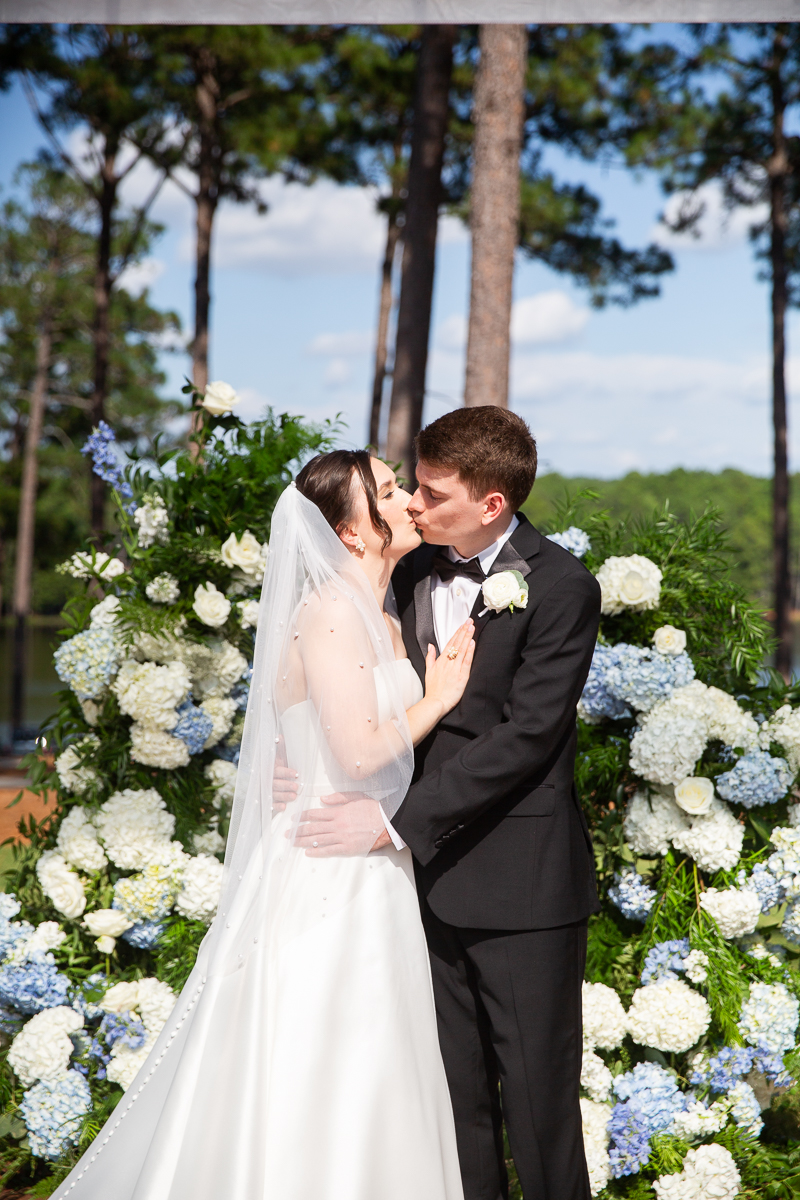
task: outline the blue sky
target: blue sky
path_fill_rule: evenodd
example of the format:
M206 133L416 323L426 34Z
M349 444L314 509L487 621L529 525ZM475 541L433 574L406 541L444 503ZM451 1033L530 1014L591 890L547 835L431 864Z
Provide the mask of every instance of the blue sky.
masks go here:
M756 280L756 266L747 239L747 218L734 217L726 229L715 215L715 197L711 194L705 236L698 242L671 243L678 269L663 281L661 296L628 309L590 310L586 295L566 278L520 257L516 269L511 401L537 435L543 466L560 472L615 477L629 470L733 466L769 475L771 449L768 290ZM263 186L270 208L265 217L246 207L224 204L219 213L214 251L211 378L228 380L243 397L242 415L255 415L267 404L316 419L341 413L348 426L342 444L359 445L365 441L372 366L371 351L384 232L371 194L322 182L309 189L272 180ZM429 420L460 403L463 385L464 335L469 286L469 239L461 223L447 217L441 221L425 418ZM602 198L605 214L617 220L616 232L628 245L642 245L657 235L657 217L666 204L654 177L594 166L550 151L547 160L560 178L584 182ZM153 214L167 227L134 287L149 279L153 303L179 312L188 336L191 329L192 206L172 185L163 191ZM35 155L43 140L19 87L0 95L0 183L6 192L18 163ZM789 320L790 443L793 469L800 463L800 361L792 360L800 319L794 312ZM189 364L185 354L164 355L170 378L166 393L175 395ZM130 198L145 193L146 169L131 177Z

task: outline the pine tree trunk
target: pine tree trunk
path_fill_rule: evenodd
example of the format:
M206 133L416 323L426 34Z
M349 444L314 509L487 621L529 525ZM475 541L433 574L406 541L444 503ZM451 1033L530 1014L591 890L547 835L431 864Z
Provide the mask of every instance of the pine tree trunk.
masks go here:
M374 375L369 430L369 445L378 450L379 444L383 391L386 373L388 333L392 302L392 281L394 261L400 230L397 219L398 214L393 208L388 215L386 247L382 268Z
M24 715L24 692L26 673L26 627L31 608L35 518L38 475L38 448L41 441L46 403L51 356L52 336L49 317L44 318L38 337L35 376L29 404L29 416L25 441L16 546L13 607L15 620L11 718L12 740L23 729Z
M414 479L414 438L422 423L434 276L438 215L441 196L441 177L449 108L449 93L456 25L426 25L423 31L418 65L408 180L408 196L404 229L401 286L386 455L390 461L400 463L399 472L408 483Z
M115 153L106 147L101 174L100 213L100 227L94 288L94 319L93 324L94 376L90 415L92 426L96 427L106 417L105 405L108 392L108 373L110 346L110 312L112 285L111 272L111 249L113 216L116 203L118 182L115 173ZM93 534L97 535L103 532L106 485L92 469L90 459L90 525Z
M196 199L196 259L194 335L191 348L193 383L200 392L204 392L208 383L210 297L210 264L213 223L218 200L216 161L216 125L219 88L214 73L214 59L210 53L204 50L200 53L196 94L199 117L198 189Z
M518 242L520 198L519 163L523 125L527 35L526 25L481 25L480 30L480 62L474 91L474 120L475 128L470 220L472 237L471 289L464 404L508 406L510 326L515 248Z
M785 372L785 320L787 301L786 235L787 231L786 180L789 168L784 129L784 103L780 66L782 58L782 34L776 34L775 55L778 65L773 73L772 88L773 118L773 155L768 166L770 199L771 241L770 251L772 294L771 299L773 366L774 467L773 496L774 630L777 641L776 668L788 682L792 668L791 586L789 548L789 490Z

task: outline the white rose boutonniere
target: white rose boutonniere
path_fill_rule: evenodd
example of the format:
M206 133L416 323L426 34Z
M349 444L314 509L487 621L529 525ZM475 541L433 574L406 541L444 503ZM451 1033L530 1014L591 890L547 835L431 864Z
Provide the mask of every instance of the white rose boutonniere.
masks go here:
M229 413L240 402L240 398L232 386L222 381L208 383L201 405L214 416L219 416Z
M205 586L199 585L195 591L195 600L192 606L199 619L205 624L214 627L222 626L230 615L231 603L225 595L217 589L213 583L207 582Z
M520 572L513 570L496 573L488 577L482 584L482 593L486 606L479 615L483 616L487 611L499 612L508 608L512 613L515 607L523 609L527 606L529 590L528 586Z

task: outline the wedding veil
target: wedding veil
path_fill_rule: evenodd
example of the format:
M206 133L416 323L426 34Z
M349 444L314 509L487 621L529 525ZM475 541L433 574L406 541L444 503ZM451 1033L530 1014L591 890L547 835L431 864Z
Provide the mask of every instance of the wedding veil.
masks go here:
M236 1177L236 1163L251 1152L260 1121L269 1119L261 1101L267 1082L264 1063L270 1063L269 1040L282 1035L271 1023L269 997L280 984L280 950L321 920L318 891L324 878L326 911L348 904L361 873L348 870L348 859L314 859L292 845L302 810L332 791L372 796L390 817L402 801L412 777L413 751L389 632L365 574L315 507L292 484L282 495L273 514L269 554L260 603L251 687L245 720L218 913L201 946L194 969L146 1062L89 1149L54 1195L57 1200L212 1200L224 1194L256 1196L256 1178ZM300 795L284 812L273 813L273 775L277 754L297 772Z

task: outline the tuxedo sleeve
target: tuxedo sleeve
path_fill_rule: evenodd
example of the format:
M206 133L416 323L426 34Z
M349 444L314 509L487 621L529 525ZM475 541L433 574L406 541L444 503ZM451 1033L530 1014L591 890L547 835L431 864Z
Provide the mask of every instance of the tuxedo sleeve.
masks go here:
M391 820L394 828L424 866L435 857L445 835L448 840L546 768L556 746L575 719L577 705L589 670L599 624L600 588L588 571L557 580L541 600L530 621L527 638L500 723L466 744L458 753L412 785L401 807Z

